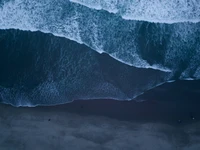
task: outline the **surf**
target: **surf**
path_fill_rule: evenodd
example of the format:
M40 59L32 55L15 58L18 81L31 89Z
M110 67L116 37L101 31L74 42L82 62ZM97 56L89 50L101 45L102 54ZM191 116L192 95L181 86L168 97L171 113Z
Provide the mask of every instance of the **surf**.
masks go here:
M79 4L68 1L60 0L55 0L50 2L46 0L42 1L37 0L29 1L16 0L14 1L7 1L2 4L0 10L0 29L19 29L25 31L40 31L44 33L50 33L56 36L63 37L76 41L78 43L87 45L92 49L100 53L106 53L120 62L139 68L150 68L167 72L172 72L180 64L172 63L176 60L185 59L188 52L184 49L192 49L193 53L198 53L198 46L199 42L196 42L200 33L199 29L200 23L195 24L187 22L188 23L179 23L170 25L160 23L158 24L147 22L131 20L126 20L115 14L111 14L105 11L101 11L89 8ZM161 58L156 58L153 62L151 56L146 52L152 52L163 57ZM150 45L156 45L152 49ZM182 51L186 54L182 56ZM140 37L143 33L144 37ZM177 53L178 50L182 50Z

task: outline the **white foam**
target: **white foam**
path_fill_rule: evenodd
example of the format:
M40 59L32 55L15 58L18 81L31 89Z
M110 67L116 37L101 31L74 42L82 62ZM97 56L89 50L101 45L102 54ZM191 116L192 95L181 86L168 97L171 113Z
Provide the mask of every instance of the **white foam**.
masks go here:
M200 79L200 67L198 67L195 72L194 75L194 76L196 79Z
M171 80L166 82L171 83L172 83L176 81L177 80Z
M151 65L138 54L138 43L137 39L140 28L140 24L136 22L131 22L130 25L126 22L122 22L125 20L116 19L115 15L108 17L100 12L96 11L92 11L86 7L81 6L81 5L64 0L53 0L50 2L47 0L39 1L41 0L28 0L26 1L20 0L19 0L5 2L0 9L0 29L16 29L32 31L40 31L46 33L51 33L57 36L64 37L86 45L98 52L101 53L105 52L117 60L124 63L134 67L143 68L150 68L167 72L171 72L171 69L164 65L159 64L155 64ZM175 34L168 45L170 47L180 43L184 43L181 40L193 39L194 35L190 34L190 32L196 33L195 28L190 27L191 23L187 26L176 25L176 28L172 28L172 33ZM111 8L111 12L116 13L121 11L121 5L123 4L125 8L129 6L132 2L130 1L126 2L122 1L118 2L114 0L106 1L94 1L88 1L91 6L96 5L95 8ZM160 31L162 31L164 35L156 33L159 37L165 36L165 27L161 27ZM177 42L176 31L180 31L179 36L184 37ZM171 52L170 48L167 53L169 52L169 57L171 57ZM168 59L166 54L166 63L168 63L170 59ZM128 24L128 25L124 27L119 24L125 25ZM84 5L86 1L81 1ZM78 0L76 0L76 2L81 2ZM116 3L119 7L116 7ZM178 46L177 49L181 49Z
M123 18L129 20L133 20L144 21L160 23L167 23L172 24L170 23L187 22L191 22L195 23L200 22L200 1L196 0L168 0L170 1L164 0L129 0L125 1L123 0L119 1L115 0L69 0L72 2L80 4L93 9L99 10L103 10L120 15Z
M191 78L184 78L184 80L193 81L195 79Z
M69 0L72 2L80 4L93 9L100 10L106 10L111 13L117 13L118 11L117 7L116 9L117 1L118 0Z

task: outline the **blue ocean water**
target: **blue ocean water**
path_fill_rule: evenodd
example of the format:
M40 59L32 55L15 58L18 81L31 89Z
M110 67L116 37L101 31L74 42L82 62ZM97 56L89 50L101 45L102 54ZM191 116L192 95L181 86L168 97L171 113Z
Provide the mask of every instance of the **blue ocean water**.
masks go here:
M166 82L180 80L199 80L200 76L200 1L180 1L162 2L157 0L151 1L122 1L112 0L106 1L64 0L0 0L0 7L0 101L18 106L52 105L70 102L76 99L104 99L131 100L148 90L160 85Z

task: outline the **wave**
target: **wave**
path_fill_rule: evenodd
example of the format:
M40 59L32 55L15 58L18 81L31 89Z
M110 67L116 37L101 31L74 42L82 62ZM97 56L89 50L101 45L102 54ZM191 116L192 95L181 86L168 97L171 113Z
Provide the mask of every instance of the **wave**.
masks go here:
M196 80L200 79L200 23L192 23L191 19L198 19L198 12L199 2L191 1L198 5L195 6L191 3L193 11L187 10L187 12L177 18L179 12L181 14L185 4L181 4L180 10L169 16L164 17L161 12L162 21L172 19L177 23L169 24L161 22L157 23L147 22L148 20L139 21L130 19L124 19L129 11L132 17L135 15L128 8L134 6L132 1L119 1L116 6L114 0L97 3L97 1L91 1L91 6L87 6L87 2L82 0L77 3L67 0L25 0L4 0L0 2L0 30L0 49L0 101L6 103L16 106L24 106L51 105L67 103L77 99L105 99L128 100L135 98L146 91L166 82L172 81L189 79ZM149 16L149 20L160 20L158 14L152 15L150 10ZM134 9L139 7L144 5L142 0ZM175 21L187 19L187 22L176 22ZM173 9L179 7L171 3ZM169 4L158 8L166 7L169 10ZM107 10L108 6L116 11ZM96 8L96 3L101 5ZM191 16L193 12L195 14L193 18ZM153 2L148 0L147 4ZM98 8L105 9L100 11ZM187 17L191 17L189 21Z
M165 82L172 78L169 72L164 72L152 69L141 69L129 66L119 62L106 54L100 54L85 46L64 38L56 37L50 34L46 34L39 32L31 32L15 30L0 30L0 98L0 102L11 104L15 106L24 106L51 105L67 103L79 99L104 99L131 100L146 90Z
M166 23L170 24L174 23L187 22L197 23L200 22L200 1L196 0L172 0L168 1L154 0L130 0L126 1L120 0L122 1L116 0L69 0L72 2L80 4L92 9L100 10L104 10L118 15L125 19L131 20L142 21L146 21L156 23Z
M41 31L45 33L51 33L58 36L67 38L88 46L99 53L106 53L117 60L129 65L140 68L150 68L170 72L176 72L178 77L186 69L189 75L195 75L194 70L199 64L200 60L199 55L200 39L199 41L200 29L200 23L188 23L166 24L158 23L160 24L130 20L125 20L115 14L111 14L105 11L100 11L86 7L82 5L65 0L53 0L50 2L47 0L39 1L41 0L29 0L25 1L21 0L12 0L8 1L2 1L0 5L0 29L17 29L29 31ZM188 65L182 66L182 62L187 62ZM180 68L180 72L176 70Z

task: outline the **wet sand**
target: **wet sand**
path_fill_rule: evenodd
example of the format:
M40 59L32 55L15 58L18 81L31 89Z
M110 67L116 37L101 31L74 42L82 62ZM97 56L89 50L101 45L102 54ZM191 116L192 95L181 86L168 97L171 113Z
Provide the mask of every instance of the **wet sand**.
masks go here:
M178 81L173 83L167 83L151 90L147 91L143 95L139 96L136 100L128 101L104 100L77 100L71 103L56 106L44 107L38 107L33 109L39 109L50 111L66 111L71 113L75 113L83 115L93 115L104 116L115 119L125 121L155 122L165 122L165 123L177 125L178 120L181 120L181 125L189 124L200 119L200 81ZM195 118L194 120L191 118Z
M199 101L200 97L199 82L187 81L181 81L179 82L166 84L147 92L143 95L137 98L138 101L147 100L143 102L127 101L126 102L111 100L78 100L68 104L55 106L44 106L32 108L16 108L9 105L0 104L0 150L11 150L15 149L26 150L26 149L33 150L40 150L47 149L52 150L56 149L63 150L78 150L82 149L93 150L134 150L132 149L143 150L147 149L150 150L195 150L200 149L200 121L200 103Z

